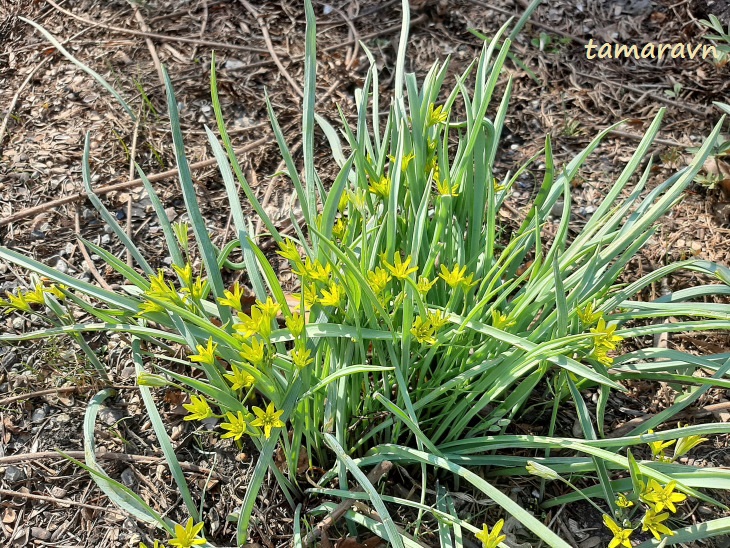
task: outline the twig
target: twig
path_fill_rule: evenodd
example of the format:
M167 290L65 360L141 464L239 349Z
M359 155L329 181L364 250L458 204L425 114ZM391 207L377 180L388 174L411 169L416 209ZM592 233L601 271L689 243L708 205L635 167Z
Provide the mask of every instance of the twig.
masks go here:
M149 36L145 36L145 41L158 74L160 82L164 85L164 77L160 60L153 42ZM138 22L141 30L149 33L150 29L147 25L137 5L131 1L129 2L133 8L135 17Z
M0 466L21 463L34 460L64 458L64 455L79 460L85 459L85 451L64 451L63 455L56 451L45 451L0 457ZM145 464L161 464L166 462L164 457L159 457L112 452L96 452L95 457L99 460L113 460L125 462ZM209 469L185 462L180 462L180 467L185 471L205 475L210 475L215 479L222 479L224 477Z
M255 8L246 0L238 0L245 8L257 21L262 32L265 43L274 62L281 73L288 82L294 91L300 98L304 97L303 91L282 64L273 46L266 23Z
M78 247L91 274L96 279L100 286L108 291L112 291L111 287L101 275L92 260L84 244L80 239L81 234L80 219L78 208L76 208L74 218L76 235L79 236Z
M141 117L141 113L139 110L135 122L132 141L130 152L129 178L132 179L134 177L135 167L135 160L138 136L139 126ZM127 201L126 216L126 234L131 242L133 237L132 234L132 193L129 193ZM132 267L133 265L131 249L126 249L126 261L128 266ZM162 75L160 70L161 81L164 81Z
M303 542L304 547L312 545L317 539L321 538L323 533L334 524L337 520L343 516L354 503L352 500L345 499L339 504L316 525L313 530L308 533ZM367 477L371 484L375 484L384 476L389 472L393 465L390 461L382 461L369 473ZM358 486L350 491L357 492L362 491L362 488Z
M13 498L17 497L54 503L60 505L70 505L97 511L102 512L112 512L122 516L126 515L120 511L112 507L103 507L84 503L66 499L60 499L53 497L3 489L0 489L0 495L8 496Z
M73 387L60 387L52 389L48 389L19 395L13 396L0 400L0 407L20 400L31 399L38 397L60 393L74 392L80 388L75 386Z
M608 134L640 141L646 136L643 135L635 134L618 130L611 130ZM677 141L659 138L655 138L652 142L656 144L660 144L677 148L680 148L692 146L683 144Z
M201 24L199 35L199 39L202 39L205 33L207 27L208 19L209 15L208 10L207 0L202 0L203 8L203 16ZM195 45L191 54L190 59L191 62L194 61L197 54L198 47L199 46Z
M269 53L266 49L240 45L189 38L177 36L165 35L117 27L84 18L73 13L61 7L52 0L45 0L51 5L59 11L65 14L89 25L100 27L106 30L128 34L147 37L166 41L181 42L211 47L214 48L240 50L258 53Z
M85 199L87 197L85 192L79 192L65 197L50 201L43 204L22 210L5 218L0 219L0 227L1 227L59 206ZM112 192L136 187L142 185L142 180L138 178L133 180L121 183L104 186L94 190L95 194L98 196ZM257 148L270 142L270 137L263 137L234 150L234 154L241 154ZM148 176L149 182L154 182L166 179L170 177L178 175L178 169L176 168L164 172ZM216 158L210 159L190 164L189 169L200 169L208 167L217 163Z

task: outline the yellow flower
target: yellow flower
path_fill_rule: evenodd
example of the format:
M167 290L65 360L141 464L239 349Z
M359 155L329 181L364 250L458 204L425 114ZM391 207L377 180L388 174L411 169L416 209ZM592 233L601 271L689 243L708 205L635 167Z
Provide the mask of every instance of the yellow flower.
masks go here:
M209 338L206 347L200 345L196 345L196 347L198 354L191 355L189 359L194 362L203 363L209 365L214 365L215 361L215 354L217 347L217 343L213 342L212 338Z
M604 513L603 518L604 523L614 535L607 548L615 548L621 546L628 548L632 548L630 537L633 532L633 529L626 529L620 526L610 517Z
M268 318L268 324L275 320L278 314L281 309L280 305L272 300L271 297L267 297L266 302L256 301L256 305L259 309L264 317Z
M233 291L224 290L224 297L217 300L221 305L228 306L242 313L242 305L241 300L245 293L245 289L241 287L239 282L237 280L233 287Z
M286 325L293 337L297 338L301 336L304 331L305 323L304 317L299 314L300 313L294 312L290 317L286 319Z
M446 179L441 180L438 175L438 171L437 167L434 171L434 179L436 183L437 191L440 196L449 196L456 197L458 196L459 184L457 183L452 186L451 187Z
M407 169L407 168L411 161L415 158L415 154L412 152L402 157L401 164L401 168L404 173ZM396 157L392 155L388 155L389 160L394 164L396 163Z
M382 176L378 181L372 181L369 186L370 193L374 194L379 197L383 199L387 199L390 193L391 185L391 179L386 176Z
M191 396L191 403L182 405L190 413L183 419L187 421L196 420L204 420L213 417L214 415L209 405L205 399L199 396Z
M616 505L620 508L628 508L634 505L634 503L630 500L622 493L619 493L616 499Z
M240 354L245 360L258 367L262 367L266 359L265 345L255 338L252 340L250 345L245 343L242 344L242 348Z
M506 189L509 186L505 183L500 183L496 177L492 179L494 180L493 181L494 193L498 193Z
M665 508L669 509L673 513L677 512L674 503L682 503L688 497L682 493L674 492L677 482L672 480L666 487L662 487L655 479L649 479L648 492L642 496L648 502L653 504L654 511L658 513Z
M284 423L280 420L280 416L283 414L283 410L276 411L273 402L270 402L267 407L266 412L258 407L253 407L253 410L257 418L251 422L251 426L264 427L264 435L269 440L272 428L279 428L284 426Z
M603 346L596 346L592 351L590 356L600 363L607 367L613 363L613 358L608 355L608 349Z
M251 387L255 381L254 377L243 369L238 367L234 364L232 364L232 373L227 373L223 376L231 383L233 391Z
M166 309L161 305L157 303L147 300L140 304L140 309L138 315L147 314L162 312L165 312Z
M439 275L452 289L462 285L466 291L473 283L472 282L473 274L469 274L469 276L465 276L466 266L460 266L457 262L451 271L443 264L440 268L441 272Z
M34 290L25 292L25 298L28 303L41 305L45 305L44 292L44 286L40 283L34 287Z
M424 344L432 345L436 343L436 339L434 337L434 329L428 320L424 320L421 316L418 316L415 321L410 331L413 336L419 343Z
M673 536L676 533L667 527L663 522L667 520L670 514L668 513L657 514L653 509L648 509L645 514L642 520L642 532L650 531L656 540L661 540L661 535Z
M417 284L417 290L422 296L426 296L427 294L437 281L436 279L429 281L427 277L421 276Z
M190 287L193 282L193 275L191 263L187 262L183 267L173 264L172 266L173 270L177 273L183 286L186 287Z
M257 306L253 306L251 309L251 314L250 316L242 312L237 315L241 323L235 323L233 327L237 331L241 332L245 338L249 338L257 334L263 334L266 330L266 324L268 323L269 333L270 331L270 323Z
M653 458L661 462L667 462L671 460L664 456L664 449L670 447L675 444L676 440L671 440L663 441L659 440L652 442L647 442L651 450ZM649 429L648 432L650 434L654 434L654 430Z
M597 327L589 329L591 333L598 335L594 340L594 346L602 346L609 350L615 350L617 343L623 340L623 337L613 334L617 326L615 325L607 325L604 319L601 317L598 321Z
M582 323L587 326L592 325L602 318L603 313L599 311L594 311L595 303L596 302L592 301L587 303L582 307L578 307L577 314Z
M440 330L443 326L450 322L445 316L442 311L436 310L432 312L428 312L427 316L429 321L436 331Z
M378 294L382 293L387 285L391 278L387 271L380 267L376 267L374 271L368 271L367 276L369 284L374 293Z
M202 522L195 525L192 518L189 518L186 523L185 527L175 523L175 536L171 539L169 541L170 546L175 546L179 548L190 548L194 546L206 544L206 540L197 536L205 526Z
M343 192L340 197L339 201L338 202L338 210L343 214L345 210L349 201L349 197L347 193L348 192Z
M316 285L313 283L309 284L303 285L303 294L305 307L310 308L316 304L319 300Z
M177 301L179 297L174 287L169 283L164 280L164 271L160 268L157 275L150 275L150 288L145 293L156 298L164 300Z
M504 520L500 519L493 527L490 533L488 526L485 523L481 532L476 534L476 538L482 542L482 548L495 548L506 539L506 535L500 535L502 529L504 525Z
M492 317L492 326L498 329L503 330L516 325L516 321L509 318L509 316L501 313L494 308L491 313Z
M439 105L437 108L432 102L429 106L427 120L427 127L435 126L434 125L446 122L448 115L448 111L443 111L443 105Z
M308 257L304 264L300 264L299 268L293 269L293 272L304 280L326 283L329 279L331 274L332 268L329 263L324 267L319 260L311 261Z
M311 351L303 346L298 344L295 348L290 351L291 356L293 364L299 368L299 369L303 369L314 361L310 356L311 355Z
M200 276L197 276L193 284L186 288L181 288L181 293L185 294L189 294L191 298L195 300L199 300L203 298L207 285L207 281L203 280Z
M321 289L322 297L318 300L322 306L340 307L345 296L345 290L343 286L333 281L329 284L329 289Z
M392 265L387 262L384 257L380 257L383 264L395 278L402 280L410 276L410 274L416 272L419 268L416 266L410 266L412 260L410 255L403 261L401 261L400 253L396 253L394 257L394 264Z
M6 307L6 312L9 313L15 310L26 312L32 312L32 309L23 292L19 292L17 296L9 292L5 292L8 300L0 300L0 306Z
M236 415L230 412L225 413L228 421L220 424L221 428L228 431L220 437L223 439L232 438L235 440L239 440L246 431L247 427L247 424L243 414L241 411L237 411Z
M298 250L296 246L292 240L287 239L282 241L279 245L280 249L281 250L276 253L288 260L292 263L297 264L301 264L301 258Z
M332 233L334 237L340 240L343 240L347 229L347 225L345 221L341 218L335 222L332 229Z

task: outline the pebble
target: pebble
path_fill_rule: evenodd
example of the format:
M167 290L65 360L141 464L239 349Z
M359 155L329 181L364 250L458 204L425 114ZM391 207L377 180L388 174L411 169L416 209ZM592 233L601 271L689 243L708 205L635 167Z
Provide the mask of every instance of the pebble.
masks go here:
M12 322L12 326L14 330L19 331L25 328L25 321L23 317L17 316L13 318Z
M11 465L6 468L4 475L4 480L11 484L24 480L26 476L24 471L16 466Z
M121 476L121 480L124 485L132 489L137 483L136 478L134 472L131 468L127 468L122 471Z
M40 540L45 541L50 540L52 533L45 528L37 527L31 527L30 532L32 537Z
M561 218L563 213L564 204L564 200L558 200L552 207L550 211L550 215L557 218Z
M101 243L102 245L106 245L111 241L111 237L110 234L104 234L101 238Z
M40 423L44 421L47 415L47 411L44 406L35 409L32 413L31 418L31 422L35 424Z
M4 355L0 361L0 365L3 369L7 369L20 362L19 357L17 353L13 351L9 351Z
M103 227L103 229L104 233L109 234L111 234L114 230L110 225L106 224Z
M65 247L64 251L65 255L69 256L74 252L75 248L76 247L74 243L70 242L68 242Z
M63 424L67 423L71 421L71 416L66 413L59 413L54 416L54 419L56 423Z
M123 410L115 409L104 407L98 412L98 417L100 421L109 426L113 426L114 425L123 418Z
M65 274L68 270L68 266L66 262L64 260L60 259L55 263L54 268L61 273Z

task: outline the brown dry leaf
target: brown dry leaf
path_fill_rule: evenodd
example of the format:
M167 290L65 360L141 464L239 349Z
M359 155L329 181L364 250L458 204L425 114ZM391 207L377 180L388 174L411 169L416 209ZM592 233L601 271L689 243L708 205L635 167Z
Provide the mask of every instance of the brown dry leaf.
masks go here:
M338 540L335 544L335 548L365 548L363 544L359 543L356 538L350 537L346 537Z
M6 508L2 518L2 522L5 524L10 524L14 523L17 517L17 513L13 509L8 507L9 508Z
M299 456L297 464L297 474L300 475L304 474L309 468L309 459L307 450L305 446L301 445L300 450Z
M730 165L726 162L716 157L711 157L706 160L703 165L703 168L706 173L711 176L718 179L718 184L726 196L730 195Z
M172 406L180 406L184 402L186 398L186 394L179 390L171 389L165 392L164 398L164 402L169 404Z

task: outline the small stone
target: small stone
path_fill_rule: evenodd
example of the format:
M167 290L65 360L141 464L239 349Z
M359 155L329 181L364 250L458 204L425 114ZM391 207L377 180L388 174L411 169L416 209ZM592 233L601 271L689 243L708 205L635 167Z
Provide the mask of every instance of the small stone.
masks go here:
M123 418L123 410L115 409L104 407L98 412L98 417L100 421L109 426L113 426Z
M67 264L64 260L60 259L55 263L54 268L61 273L67 273L68 269L68 265Z
M50 491L51 496L52 496L56 498L62 498L66 496L67 492L66 490L62 488L57 486L53 486Z
M122 471L121 476L121 480L124 485L130 488L132 488L136 485L137 481L134 472L131 468L127 468Z
M564 204L564 200L558 200L552 207L550 211L550 215L557 218L561 218L563 213Z
M68 242L65 247L64 251L65 255L70 256L74 251L76 246L72 242Z
M14 351L10 351L5 354L0 361L0 366L4 369L8 369L14 365L20 362L18 354Z
M43 407L34 409L32 413L31 418L31 422L35 424L40 423L44 421L47 415L47 410Z
M31 527L30 532L32 537L40 540L45 541L50 540L52 533L44 528L38 527Z
M12 322L12 326L14 330L19 331L23 330L25 326L25 321L23 317L17 316L13 318Z
M58 413L60 414L56 414L53 418L57 424L64 424L70 422L71 418L67 413Z
M101 243L102 245L106 245L110 243L111 237L109 234L104 234L101 238Z
M11 465L6 468L4 475L4 478L8 483L13 484L20 481L25 480L26 476L24 471L16 466Z

